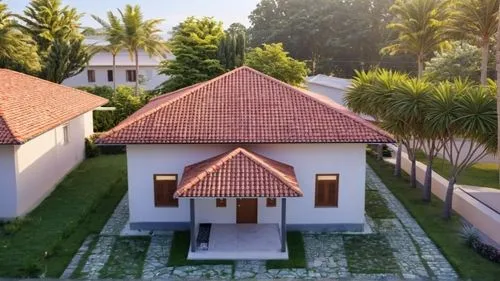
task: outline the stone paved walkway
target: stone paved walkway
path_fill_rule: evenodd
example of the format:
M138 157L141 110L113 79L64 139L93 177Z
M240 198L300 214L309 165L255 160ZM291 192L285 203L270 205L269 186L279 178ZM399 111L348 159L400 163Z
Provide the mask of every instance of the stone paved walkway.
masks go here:
M367 167L367 189L379 192L387 204L388 208L396 214L397 218L387 219L372 219L367 216L367 222L375 235L383 235L387 240L387 247L391 249L396 262L395 267L400 269L400 273L385 273L369 274L350 272L345 245L346 234L303 232L307 264L307 268L285 269L266 269L266 261L235 261L234 265L204 265L173 267L167 267L167 263L173 235L172 231L153 234L143 261L142 279L164 279L183 280L206 279L222 280L235 279L308 279L401 280L402 278L412 280L457 280L457 274L436 247L402 205L392 194L369 167ZM92 239L85 242L65 272L62 277L67 279L80 264L81 270L77 276L87 279L94 279L103 278L99 274L107 262L119 235L124 235L128 232L123 230L128 220L128 203L126 195L103 229L94 247L90 247ZM371 231L361 235L371 235ZM88 256L86 260L81 257Z
M394 212L412 239L417 244L420 251L420 255L431 271L432 276L439 280L455 280L459 278L456 273L449 263L430 239L427 235L413 218L404 207L382 182L372 169L367 164L367 184L377 189L387 202L388 207Z

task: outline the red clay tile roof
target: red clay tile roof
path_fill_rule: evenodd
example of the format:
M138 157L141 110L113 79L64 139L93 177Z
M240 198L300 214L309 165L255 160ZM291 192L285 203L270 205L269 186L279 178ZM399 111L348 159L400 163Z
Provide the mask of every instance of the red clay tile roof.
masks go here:
M248 67L242 67L211 80L158 97L101 137L97 142L103 144L146 144L169 143L351 143L386 143L394 141L388 134L333 101L307 91L293 87Z
M218 198L231 197L299 197L304 196L298 185L293 167L251 152L242 148L237 149L189 166L185 167L182 179L177 190L173 197L214 197Z
M5 69L0 69L0 144L21 144L80 115L107 103L106 99L72 88L57 84L21 73Z

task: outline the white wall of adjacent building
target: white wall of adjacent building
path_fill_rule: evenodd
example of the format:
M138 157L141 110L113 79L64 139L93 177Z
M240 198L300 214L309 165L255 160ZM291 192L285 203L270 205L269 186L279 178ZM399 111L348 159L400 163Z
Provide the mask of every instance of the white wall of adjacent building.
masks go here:
M80 73L63 81L63 84L71 87L88 86L113 86L113 81L108 78L108 71L113 71L112 54L105 52L99 52L93 56L89 62L87 67ZM161 62L165 59L173 59L172 54L165 58L161 57L151 57L141 50L139 53L139 74L137 77L141 83L139 86L146 90L152 90L168 79L168 76L158 73L158 68ZM127 71L135 71L135 62L130 57L129 52L123 51L116 56L116 72L114 76L116 80L116 85L135 86L135 81L127 81ZM95 80L89 79L89 70L93 72Z
M0 218L11 218L24 215L38 205L54 188L59 181L69 172L84 159L84 139L93 133L92 110L75 118L64 124L46 132L21 145L6 145L0 147L0 194Z
M293 166L300 187L304 193L304 198L287 198L287 223L301 225L364 224L365 176L365 144L257 144L243 146L251 151L273 159ZM179 199L179 207L154 207L154 197L153 174L177 174L180 181L185 166L190 165L236 148L234 145L173 145L128 145L127 150L130 222L137 223L190 222L189 199ZM196 199L196 222L229 223L236 223L236 199L227 199L227 208L217 208L215 199ZM315 180L317 174L339 174L339 196L338 207L332 208L315 208ZM279 223L281 218L281 207L278 199L276 207L270 208L266 207L265 199L261 198L258 205L258 223Z

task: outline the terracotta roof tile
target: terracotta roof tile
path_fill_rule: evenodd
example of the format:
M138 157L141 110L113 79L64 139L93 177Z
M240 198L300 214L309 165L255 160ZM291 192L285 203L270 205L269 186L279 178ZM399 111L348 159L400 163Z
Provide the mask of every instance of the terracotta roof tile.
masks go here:
M292 166L276 161L248 151L242 148L237 149L189 166L185 167L182 179L177 190L173 197L215 197L219 198L228 197L297 197L304 195L300 189Z
M313 93L293 87L248 67L242 67L211 80L158 97L101 137L97 142L104 144L206 143L347 143L351 142L364 143L380 143L393 142L392 138L386 133L348 110L332 101Z
M31 76L6 69L0 69L0 144L21 144L82 114L102 105L107 103L106 99L79 90L54 83Z

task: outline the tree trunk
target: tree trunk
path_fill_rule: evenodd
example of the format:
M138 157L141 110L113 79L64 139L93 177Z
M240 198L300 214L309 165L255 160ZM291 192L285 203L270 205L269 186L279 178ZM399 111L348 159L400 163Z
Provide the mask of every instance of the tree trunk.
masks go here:
M455 181L456 181L455 177L451 177L449 180L449 181L446 193L445 201L443 212L443 218L448 219L451 217L452 207L453 194Z
M396 158L396 162L395 166L394 175L398 177L401 177L401 163L402 149L402 145L399 143L398 142Z
M416 157L411 157L411 164L410 181L410 185L412 188L416 188L417 187L416 172Z
M138 50L135 50L135 70L136 74L135 85L135 95L138 95L139 93L138 86L139 88L139 71L138 54Z
M113 81L113 93L117 92L116 91L116 54L114 54L112 55L113 63L113 77L112 75Z
M378 144L377 147L377 160L383 160L383 144Z
M417 63L418 69L417 76L418 78L422 78L423 74L424 67L423 54L419 54L417 57Z
M430 152L427 159L427 167L426 169L424 182L423 189L423 201L428 202L432 201L431 200L432 182L432 174L433 158L433 154L432 156Z
M487 83L488 66L489 48L489 38L483 38L482 42L481 51L481 66L480 81L481 85L486 85Z

